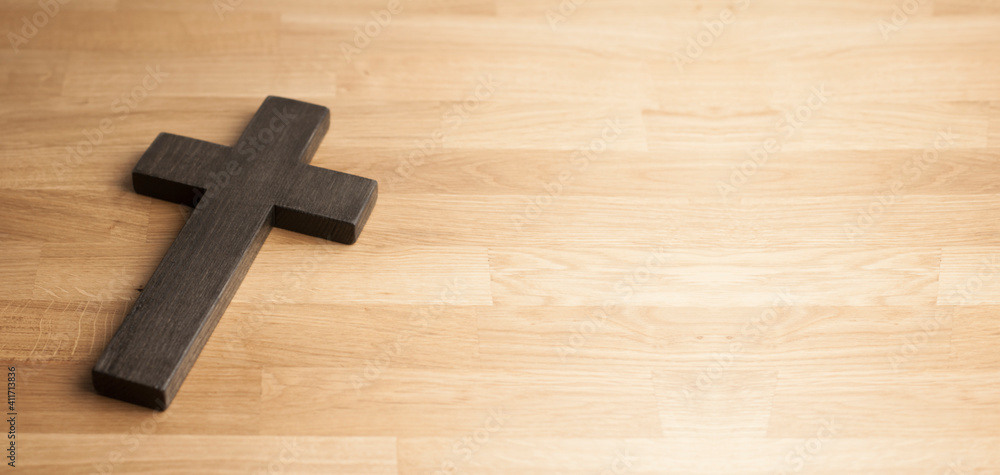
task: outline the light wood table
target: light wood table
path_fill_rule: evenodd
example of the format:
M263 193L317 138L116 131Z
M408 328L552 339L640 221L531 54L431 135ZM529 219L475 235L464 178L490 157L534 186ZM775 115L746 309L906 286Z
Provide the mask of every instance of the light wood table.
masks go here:
M993 0L696 1L526 0L273 1L0 0L0 244L0 364L16 367L16 467L8 473L276 473L757 474L788 473L970 474L1000 471L1000 2ZM347 247L275 229L168 412L161 413L98 396L90 384L91 367L184 222L187 209L133 193L129 172L159 131L231 145L267 94L324 104L332 110L332 127L312 164L379 180L380 198L360 241Z

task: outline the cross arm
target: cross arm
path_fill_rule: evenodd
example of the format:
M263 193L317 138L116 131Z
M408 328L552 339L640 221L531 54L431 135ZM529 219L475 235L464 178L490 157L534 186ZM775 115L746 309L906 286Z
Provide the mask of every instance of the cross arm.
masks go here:
M134 189L138 193L171 202L192 206L204 195L210 183L213 172L217 173L223 171L218 168L224 165L231 152L231 148L213 143L165 133L161 133L143 155L133 170L132 177Z
M298 167L292 182L275 205L274 226L305 234L351 245L356 241L374 206L377 198L377 182L374 180L303 164Z

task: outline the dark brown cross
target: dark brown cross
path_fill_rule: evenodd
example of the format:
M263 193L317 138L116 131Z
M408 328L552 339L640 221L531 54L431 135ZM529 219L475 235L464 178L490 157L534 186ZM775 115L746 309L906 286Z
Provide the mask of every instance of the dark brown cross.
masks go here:
M308 165L329 127L329 110L325 107L277 97L267 97L233 148L170 134L160 134L134 167L132 178L136 193L196 207L92 370L93 383L98 394L161 410L169 405L243 279L272 226L348 244L355 243L378 197L376 181Z

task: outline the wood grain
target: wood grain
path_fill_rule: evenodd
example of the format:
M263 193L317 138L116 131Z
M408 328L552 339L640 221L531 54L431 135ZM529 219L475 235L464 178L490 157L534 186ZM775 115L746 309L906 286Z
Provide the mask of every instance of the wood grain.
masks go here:
M0 128L0 362L18 368L18 469L30 473L193 473L768 474L781 473L980 474L1000 472L997 390L1000 226L1000 2L993 0L751 0L403 0L387 21L388 0L70 1L15 52L7 36L42 8L35 0L0 0ZM191 214L184 207L133 193L130 171L159 132L233 145L267 94L328 106L333 125L311 164L379 181L381 195L362 239L350 248L281 229L273 230L170 409L161 414L98 396L87 379L90 369ZM106 118L114 129L98 138L93 132ZM954 138L936 148L941 132Z

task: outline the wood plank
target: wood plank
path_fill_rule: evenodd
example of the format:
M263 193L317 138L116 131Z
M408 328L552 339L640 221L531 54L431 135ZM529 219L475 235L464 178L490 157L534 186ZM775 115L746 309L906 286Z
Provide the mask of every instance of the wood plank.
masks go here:
M243 13L231 15L222 23L215 14L187 12L116 11L110 14L102 11L60 11L24 46L24 50L167 52L179 54L192 52L253 51L273 51L277 45L279 15L263 13ZM7 31L16 29L25 15L32 15L42 10L36 8L28 10L0 10L0 29Z
M477 446L470 456L458 439L424 437L399 439L400 474L427 473L455 466L457 471L491 474L518 473L537 475L554 473L579 475L614 471L643 474L680 474L697 473L766 475L781 470L793 471L797 468L812 473L833 475L849 471L898 475L917 473L961 473L990 472L1000 465L995 454L997 439L993 437L953 437L837 438L823 441L819 451L804 458L806 443L815 448L818 439L684 436L659 438L609 438L499 437ZM718 446L725 446L726 450L719 453ZM941 451L942 446L954 447Z
M24 363L35 364L51 362L72 362L84 359L96 358L122 320L131 303L126 300L84 300L87 296L81 296L81 300L73 301L39 300L14 300L0 301L3 310L0 314L3 318L2 326L4 334L10 336L0 352L4 360L16 364ZM108 298L111 296L95 296L92 298ZM25 379L24 375L18 375L21 380Z
M647 147L644 137L645 133L642 118L638 110L632 109L596 107L587 104L581 105L551 104L527 110L524 106L487 101L473 111L474 116L446 135L443 141L443 148L482 148L493 149L516 148L571 150L587 147L594 143L595 149L645 151Z
M465 247L453 248L404 246L389 248L358 243L349 248L328 242L307 241L294 244L272 246L266 243L234 298L234 302L263 303L298 301L304 303L340 303L360 300L369 303L434 304L449 285L461 285L463 290L455 302L461 305L485 305L491 303L487 254L485 248ZM34 294L39 298L52 298L60 301L79 300L89 295L111 294L117 298L136 297L136 291L146 282L167 246L148 246L97 245L89 244L51 244L44 249ZM407 291L391 294L371 291L389 282L405 284ZM91 269L88 274L60 272L64 268ZM333 266L344 269L337 276L325 271ZM285 283L280 286L274 286L275 275Z
M867 370L808 371L801 369L782 371L775 389L768 435L774 437L811 437L823 420L834 420L839 427L836 437L919 437L923 434L933 434L937 437L990 437L997 424L997 416L992 409L997 403L997 388L1000 384L997 372L967 369L894 371L872 368Z
M1000 96L1000 90L986 72L995 64L993 59L984 60L979 52L971 51L936 57L933 62L918 54L930 45L914 46L907 52L878 45L860 45L851 47L858 54L842 56L836 51L826 51L795 59L774 57L771 61L749 61L745 57L754 53L746 50L741 57L707 60L703 55L690 64L682 60L687 54L679 44L677 49L666 53L673 59L649 66L654 86L649 93L652 108L678 112L692 109L702 114L719 113L739 106L747 108L767 105L788 107L797 106L807 97L809 89L823 85L832 92L836 101L855 103L878 103L994 101ZM739 69L741 77L740 88L732 87L729 74L733 69Z
M847 306L900 305L930 305L937 301L937 271L941 253L935 249L856 250L808 249L764 252L715 249L710 251L672 249L648 250L601 249L597 248L528 249L522 248L491 248L490 257L493 280L494 303L509 305L605 305L606 301L614 305L715 306L722 295L728 304L738 303L742 306L836 305ZM584 279L572 269L585 257L591 270ZM794 271L783 272L792 262L797 263Z
M660 434L660 428L650 374L646 371L613 372L547 370L538 372L435 370L389 370L375 384L356 392L354 388L358 370L312 367L287 368L264 367L264 399L273 409L261 415L261 434L335 435L345 433L374 436L387 433L410 436L473 434L480 429L495 433L564 436L641 437ZM569 387L575 395L571 399L560 389ZM291 418L300 421L294 428L285 423Z
M0 279L5 283L0 290L0 299L16 299L29 297L33 291L42 249L38 244L23 242L0 242Z
M504 195L573 197L696 198L718 199L724 197L718 186L746 176L741 169L750 154L708 150L683 153L609 151L596 155L584 165L579 161L578 151L516 151L523 161L504 160L511 152L504 150L438 150L426 156L418 155L416 161L407 160L410 149L359 147L344 148L320 149L315 163L328 167L336 166L375 178L393 195L487 195L500 199ZM757 199L827 196L861 196L867 198L890 192L893 181L901 181L900 194L950 196L996 194L1000 187L987 173L1000 162L1000 153L995 149L947 149L917 161L914 150L818 151L787 151L757 168L747 185L732 195ZM858 173L847 175L839 172L846 168ZM620 187L619 181L629 183L628 187Z
M234 298L235 302L265 303L276 300L287 299L305 303L335 303L352 302L430 304L436 303L450 284L466 289L455 300L456 304L471 305L492 304L489 282L487 255L484 248L466 247L443 248L406 246L393 249L360 242L344 253L338 245L319 246L287 245L268 251L266 247L255 263L242 288ZM399 285L400 292L385 293L372 290L384 285ZM282 288L275 288L272 280L274 273L288 279ZM343 272L336 276L331 275L323 270L333 267L343 268ZM324 277L318 280L309 277L318 272Z
M569 38L561 37L545 28L529 28L492 19L434 17L415 21L400 18L355 53L351 50L357 35L355 22L311 16L307 17L286 17L281 38L281 54L307 57L329 57L337 67L337 97L371 101L427 99L462 101L475 97L477 85L484 77L496 84L496 97L520 103L562 102L564 107L582 101L618 106L624 103L649 104L650 79L647 65L639 59L644 55L657 52L649 45L662 42L653 35L633 36L589 32ZM419 53L427 47L438 52L433 57ZM548 44L550 49L543 51L532 47L538 44ZM612 87L622 82L630 83L627 89ZM531 84L549 84L541 92Z
M996 307L985 306L965 306L956 308L952 319L951 354L951 368L955 369L984 370L997 370L997 364L993 357L997 341L1000 337L1000 323L997 318ZM935 336L935 327L928 324L927 329L922 333ZM914 342L923 342L922 338L914 338Z
M660 418L665 435L693 434L699 436L714 434L724 437L751 435L761 437L767 435L772 409L772 404L778 375L777 371L750 371L737 369L726 371L723 378L709 379L710 383L690 385L689 376L682 372L668 371L653 371L660 411Z
M49 244L44 247L39 268L39 275L35 282L32 296L36 299L50 299L58 301L77 301L89 299L104 300L120 300L133 301L137 296L163 254L157 256L143 248L136 247L84 244ZM66 268L75 269L87 269L87 272L61 272Z
M18 377L27 376L17 395L21 425L18 433L87 434L116 434L119 439L137 425L156 421L156 434L225 435L257 435L259 426L261 378L260 368L219 365L208 362L198 362L171 407L173 411L155 414L148 409L101 396L95 393L91 383L92 358L87 358L85 362L61 363L16 364Z
M990 116L989 133L988 144L991 146L995 146L1000 143L1000 101L992 102L990 106Z
M817 89L812 92L805 90L794 108L757 108L691 118L689 111L648 111L642 115L648 132L649 150L676 153L683 149L697 148L743 152L759 149L770 158L791 150L833 150L932 149L940 134L947 133L949 138L941 141L940 149L986 147L989 121L988 105L984 103L948 103L905 107L893 104L852 104L835 101L836 91L821 92ZM820 97L825 94L830 95L825 104Z
M815 0L798 2L791 6L775 0L755 0L751 2L733 2L722 0L691 2L676 1L662 2L643 0L614 1L610 0L589 0L585 5L581 4L575 9L563 8L570 11L566 23L601 24L641 24L644 20L683 19L707 20L717 18L721 11L728 8L738 10L753 18L768 17L811 19L866 20L881 13L889 13L894 4L891 0L863 1L855 0L832 3ZM544 17L547 11L559 11L559 2L533 2L529 0L498 0L498 10L501 15L522 18ZM643 15L634 15L634 11L642 11Z
M978 16L985 15L995 15L1000 14L1000 4L992 0L935 0L934 5L934 14L938 16L955 15L974 15Z
M168 52L76 51L70 56L63 93L67 96L82 97L111 96L117 99L123 93L128 93L147 76L146 66L158 67L169 76L149 95L156 97L203 97L214 101L237 97L246 97L249 103L259 103L261 98L278 90L287 96L312 100L321 96L336 97L336 58L328 54L310 56L222 52L195 52L179 57ZM255 65L256 74L233 76L224 65L233 61ZM300 68L308 63L309 68ZM218 111L225 113L238 111Z
M134 242L144 240L147 222L148 199L123 191L102 193L14 190L0 189L0 198L6 205L0 209L0 232L9 239L30 240L38 242ZM86 200L91 205L83 212L72 205ZM21 213L21 209L32 209L32 215Z
M230 365L307 366L313 365L356 369L366 386L376 383L383 372L396 368L472 369L479 367L477 327L473 307L450 305L464 289L456 286L446 286L439 296L439 302L426 306L406 305L369 305L359 308L347 304L255 303L233 303L223 318L199 358ZM289 346L289 340L297 340L297 345Z
M113 11L119 6L120 0L96 0L85 2L69 2L59 4L59 10L76 10ZM29 11L38 9L40 7L37 1L29 0L0 0L0 9Z
M119 8L123 10L207 11L215 14L219 11L223 11L223 19L231 12L261 12L296 15L358 17L369 19L370 12L384 10L389 6L386 0L363 0L333 3L317 0L293 0L278 4L261 0L245 0L230 10L195 0L183 0L167 4L150 0L120 0ZM491 15L494 10L494 0L411 0L399 3L400 15Z
M70 474L86 474L102 471L116 473L152 473L165 470L181 472L218 473L249 473L266 472L388 474L396 474L396 440L391 437L291 437L228 435L179 435L158 433L159 425L139 423L130 429L129 437L109 434L63 434L29 433L23 435L24 447L23 458L19 458L19 468L31 472L56 472ZM233 454L231 459L219 460L217 455L221 452ZM178 453L186 454L178 459ZM66 460L78 461L69 464Z
M703 61L770 62L777 70L795 70L804 75L801 62L828 57L823 63L824 70L832 70L842 59L884 60L888 65L901 66L909 63L934 64L948 59L937 54L950 47L945 45L969 47L968 56L979 55L996 47L996 38L985 39L984 33L996 27L1000 18L985 16L931 18L932 10L927 2L918 3L916 11L906 17L898 26L893 23L893 15L900 4L895 2L872 2L875 12L861 16L853 21L840 21L819 16L791 23L779 15L764 15L760 18L754 18L759 12L751 7L746 10L746 18L736 18L715 41L704 45L702 54L690 55L696 65ZM686 39L706 30L705 24L689 21L688 31L682 33L684 41L670 49L676 50L690 46ZM786 24L786 30L775 29L779 24ZM795 11L812 15L808 9ZM778 58L784 59L783 64L773 63ZM957 47L953 52L960 55L964 54ZM789 37L802 40L788 41Z
M963 306L980 305L988 305L996 303L1000 297L1000 249L992 247L949 247L942 250L940 282L938 298L938 305L959 305Z
M777 368L792 368L805 364L812 368L868 368L872 366L906 368L915 366L944 368L957 363L953 341L956 337L959 315L932 326L939 311L949 312L934 306L904 307L820 307L799 305L790 307L647 307L629 306L606 312L599 307L503 306L477 308L479 352L483 367L538 369L554 366L587 368L595 366L640 368L655 367L664 372L671 372L676 383L696 394L698 387L710 388L716 379L724 379L728 371L767 371ZM967 335L963 338L988 338L989 332ZM910 351L910 342L917 342L919 352ZM980 365L990 360L983 355Z
M645 249L657 246L677 248L851 248L862 246L930 247L992 245L1000 234L988 218L1000 204L994 195L931 197L907 194L904 189L895 194L889 191L866 197L824 197L765 199L741 199L738 192L728 205L717 198L709 200L652 198L554 197L543 188L537 194L504 196L389 195L380 201L380 216L407 218L387 227L382 220L374 220L368 232L388 243L435 246L442 242L438 230L450 226L446 242L456 245L479 246L515 240L525 247L557 247L569 241L583 247ZM719 181L710 181L704 185L718 193ZM756 182L749 180L742 189L749 189ZM721 174L718 180L725 180L730 174Z
M64 97L29 99L32 107L39 112L54 115L46 121L19 108L0 106L5 114L0 120L17 135L4 148L12 153L22 152L12 159L24 160L27 151L44 150L42 157L58 158L67 176L82 164L107 166L106 162L135 162L156 136L163 130L182 135L191 130L194 136L199 128L192 125L192 117L213 111L219 119L209 127L201 127L204 140L225 143L235 142L243 128L262 98L243 99L237 98L221 99L217 102L196 99L178 100L157 99L157 91L162 91L161 85L169 84L169 75L154 88L144 89L148 94L145 98L139 90L134 97L131 91L142 84L142 78L150 75L145 65L128 68L138 74L95 99ZM100 158L113 147L129 147L127 154L115 155L115 161ZM122 187L127 183L127 174L119 179ZM70 157L68 147L76 151L76 156ZM56 163L52 163L53 172L58 172ZM170 70L161 68L160 72L169 74ZM106 122L104 130L100 130L102 121ZM186 103L191 109L181 109Z
M13 91L31 91L31 95L43 97L61 94L65 76L65 69L69 55L65 52L57 51L36 53L31 55L19 54L12 48L0 50L0 85L5 86L0 92L0 96L7 96Z

